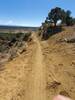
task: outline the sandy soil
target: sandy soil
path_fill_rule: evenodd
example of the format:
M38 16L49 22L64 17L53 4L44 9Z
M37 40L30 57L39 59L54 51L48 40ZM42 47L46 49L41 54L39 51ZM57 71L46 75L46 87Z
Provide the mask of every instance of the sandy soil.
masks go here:
M73 30L72 31L70 30L71 31L67 30L69 31L65 32L65 35L64 32L63 32L59 34L57 34L53 36L47 41L43 41L42 44L42 50L44 57L46 67L45 67L47 72L46 77L47 75L46 88L48 100L52 100L52 98L56 95L61 94L65 96L67 96L73 99L74 100L75 98L75 84L74 86L75 82L75 43L68 43L57 41L59 40L66 37L73 36L75 34ZM66 33L68 32L68 34Z
M0 99L3 100L29 100L29 99L33 100L37 99L36 100L40 99L38 100L45 100L46 96L45 85L46 87L45 71L45 67L43 59L42 51L41 50L41 46L39 40L35 37L37 36L33 35L34 41L34 43L33 43L29 46L28 51L24 53L17 58L16 58L10 62L5 65L4 68L5 68L4 70L0 72Z
M39 41L34 32L33 35L33 42L30 44L29 45L27 51L22 54L6 64L4 67L4 69L0 71L0 100L52 100L53 96L60 94L64 95L69 96L74 99L75 99L75 85L74 87L75 81L75 59L74 52L71 50L74 50L74 45L62 44L62 45L58 43L54 43L53 40L49 41ZM51 41L51 46L50 44ZM62 49L59 49L60 48Z

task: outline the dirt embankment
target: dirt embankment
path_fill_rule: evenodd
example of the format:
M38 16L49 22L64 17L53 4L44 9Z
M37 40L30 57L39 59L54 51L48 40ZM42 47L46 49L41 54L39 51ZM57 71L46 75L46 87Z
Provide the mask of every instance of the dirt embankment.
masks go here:
M28 51L26 52L25 52L18 57L17 57L11 61L7 63L4 67L5 68L4 70L0 72L0 91L1 89L0 93L0 96L1 100L29 100L29 99L33 100L37 99L42 100L46 100L46 93L45 89L46 85L45 67L43 59L42 51L41 50L41 46L39 41L35 35L33 33L33 43L28 44L31 46L28 47Z
M74 87L75 81L75 43L69 43L62 41L61 43L61 39L62 40L65 38L69 38L75 35L74 30L75 29L70 29L72 28L65 30L67 31L62 32L59 34L57 34L51 37L48 41L43 41L42 44L43 49L42 47L43 54L45 58L44 59L46 63L46 68L45 66L47 73L47 82L46 80L47 84L46 85L47 95L49 98L49 100L51 100L54 96L55 95L60 94L65 95L74 99L75 99L75 85Z
M10 61L5 64L4 69L5 70L0 71L0 99L3 100L25 100L24 97L25 99L26 92L29 86L28 83L29 85L29 77L31 76L32 66L30 66L32 57L33 57L34 50L33 47L35 47L35 43L28 44L31 45L27 48L28 50L22 54Z
M1 71L0 72L0 99L3 100L52 100L52 99L55 95L60 94L68 96L74 99L75 99L75 85L74 87L75 81L75 45L57 41L57 37L56 39L54 35L49 41L39 41L35 34L34 32L32 38L33 38L33 42L30 43L26 52L23 52L20 56L15 58L11 61L7 63L4 67L5 69Z

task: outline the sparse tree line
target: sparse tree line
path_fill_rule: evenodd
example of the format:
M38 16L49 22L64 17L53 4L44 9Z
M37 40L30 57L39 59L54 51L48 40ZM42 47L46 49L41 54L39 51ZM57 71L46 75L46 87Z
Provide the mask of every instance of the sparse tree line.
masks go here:
M67 26L71 26L75 24L75 17L74 19L71 15L71 11L67 10L66 12L65 10L58 7L52 9L51 10L48 14L48 18L47 16L46 19L44 23L42 23L42 25L39 29L39 35L43 34L42 35L42 38L47 39L49 36L61 31L62 31L62 26L66 25Z

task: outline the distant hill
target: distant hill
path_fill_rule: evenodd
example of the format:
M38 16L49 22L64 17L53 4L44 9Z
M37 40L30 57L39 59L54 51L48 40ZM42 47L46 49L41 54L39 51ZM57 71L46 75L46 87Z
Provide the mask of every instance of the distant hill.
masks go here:
M5 32L3 33L8 32L16 32L21 31L19 32L26 31L35 31L39 28L37 27L29 27L17 26L12 26L0 25L0 32Z

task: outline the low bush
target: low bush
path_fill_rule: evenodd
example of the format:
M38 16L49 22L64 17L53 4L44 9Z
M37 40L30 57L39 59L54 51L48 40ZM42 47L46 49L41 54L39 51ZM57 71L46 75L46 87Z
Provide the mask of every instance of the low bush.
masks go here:
M46 40L51 36L62 31L62 27L61 26L51 27L52 26L48 27L44 30L44 29L40 31L39 35L40 33L42 35L42 39Z
M31 32L27 33L0 33L0 52L4 52L9 49L13 46L17 47L20 43L20 48L21 46L21 44L24 42L28 41L31 35Z
M28 41L29 37L31 36L31 32L27 33L25 33L23 39L23 41Z

